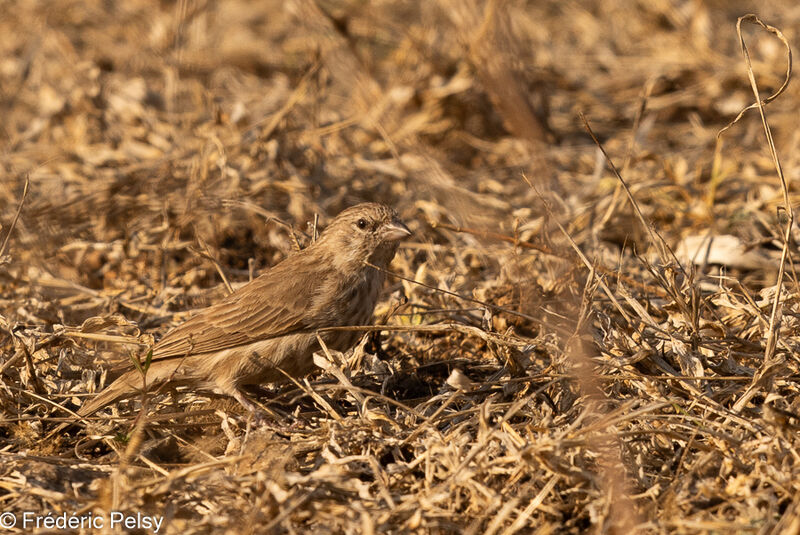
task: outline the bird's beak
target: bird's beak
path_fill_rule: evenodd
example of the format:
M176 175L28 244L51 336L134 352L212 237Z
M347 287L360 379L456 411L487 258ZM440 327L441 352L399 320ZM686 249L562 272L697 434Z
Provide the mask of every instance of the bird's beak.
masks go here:
M407 227L407 226L398 220L394 220L383 226L383 239L387 241L397 241L411 235L411 231Z

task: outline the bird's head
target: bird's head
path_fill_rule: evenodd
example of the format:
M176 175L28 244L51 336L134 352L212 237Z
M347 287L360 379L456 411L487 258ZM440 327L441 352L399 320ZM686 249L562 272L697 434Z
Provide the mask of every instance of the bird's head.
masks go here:
M397 249L399 241L412 233L399 218L395 210L385 205L376 203L362 203L342 211L328 226L321 235L317 244L332 248L335 252L335 261L341 268L350 269L362 266L367 262L385 268L391 261Z

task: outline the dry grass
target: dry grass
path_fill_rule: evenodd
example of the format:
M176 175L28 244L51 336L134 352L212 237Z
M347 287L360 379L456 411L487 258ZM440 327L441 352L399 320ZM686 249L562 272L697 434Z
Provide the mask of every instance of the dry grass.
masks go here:
M755 11L796 47L800 12L794 2L761 3L713 1L603 2L438 1L434 2L59 1L0 2L0 166L0 511L107 515L111 510L164 515L163 533L800 533L800 289L792 211L800 169L797 84L744 117L717 139L717 133L755 99L736 31L737 17ZM319 358L323 371L301 382L264 386L256 397L273 416L265 427L252 427L235 402L188 392L153 395L146 416L135 399L54 437L47 435L111 378L105 371L127 361L193 310L224 295L223 276L235 287L308 242L316 213L321 223L358 200L376 200L395 205L416 235L400 251L376 318L385 325L350 354ZM743 24L743 34L761 98L774 94L785 80L787 48L758 25ZM578 115L582 113L609 158L603 156Z

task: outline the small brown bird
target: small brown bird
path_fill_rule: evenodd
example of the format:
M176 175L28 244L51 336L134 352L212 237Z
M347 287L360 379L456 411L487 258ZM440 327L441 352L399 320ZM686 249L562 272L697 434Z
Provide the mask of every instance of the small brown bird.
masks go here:
M314 371L313 354L321 349L317 337L317 330L329 327L363 325L370 320L384 280L384 273L368 265L386 269L394 256L400 240L411 234L392 208L380 204L364 203L345 210L336 217L313 244L287 258L218 303L203 310L166 334L153 348L151 364L145 376L148 390L166 383L176 386L186 385L231 396L252 413L256 408L241 391L242 386L277 381L285 378L281 370L294 378ZM78 411L81 416L87 416L115 401L132 396L141 391L143 383L141 373L131 368ZM362 333L342 330L319 333L326 346L344 352L355 344Z

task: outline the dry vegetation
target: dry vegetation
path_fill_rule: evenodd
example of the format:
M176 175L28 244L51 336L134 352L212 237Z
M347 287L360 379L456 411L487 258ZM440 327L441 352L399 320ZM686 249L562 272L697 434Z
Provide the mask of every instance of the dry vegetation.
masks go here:
M800 13L795 1L763 5L715 0L557 2L444 0L437 2L73 1L0 1L0 166L0 511L105 515L111 510L165 515L161 533L627 533L800 533L800 297L791 209L800 175L797 84L764 107L788 187L783 187L756 108L717 139L717 133L754 99L736 30L737 18L751 11L780 30L795 49ZM51 431L110 379L107 370L145 352L152 339L225 292L221 274L237 285L309 242L315 214L320 224L360 199L395 205L416 235L401 248L375 319L387 327L344 355L304 382L265 386L253 395L273 415L265 426L253 426L234 402L193 392L161 393L128 402L54 436ZM786 78L787 48L777 37L751 23L742 26L762 98L777 91ZM623 178L617 177L579 118L582 113Z

